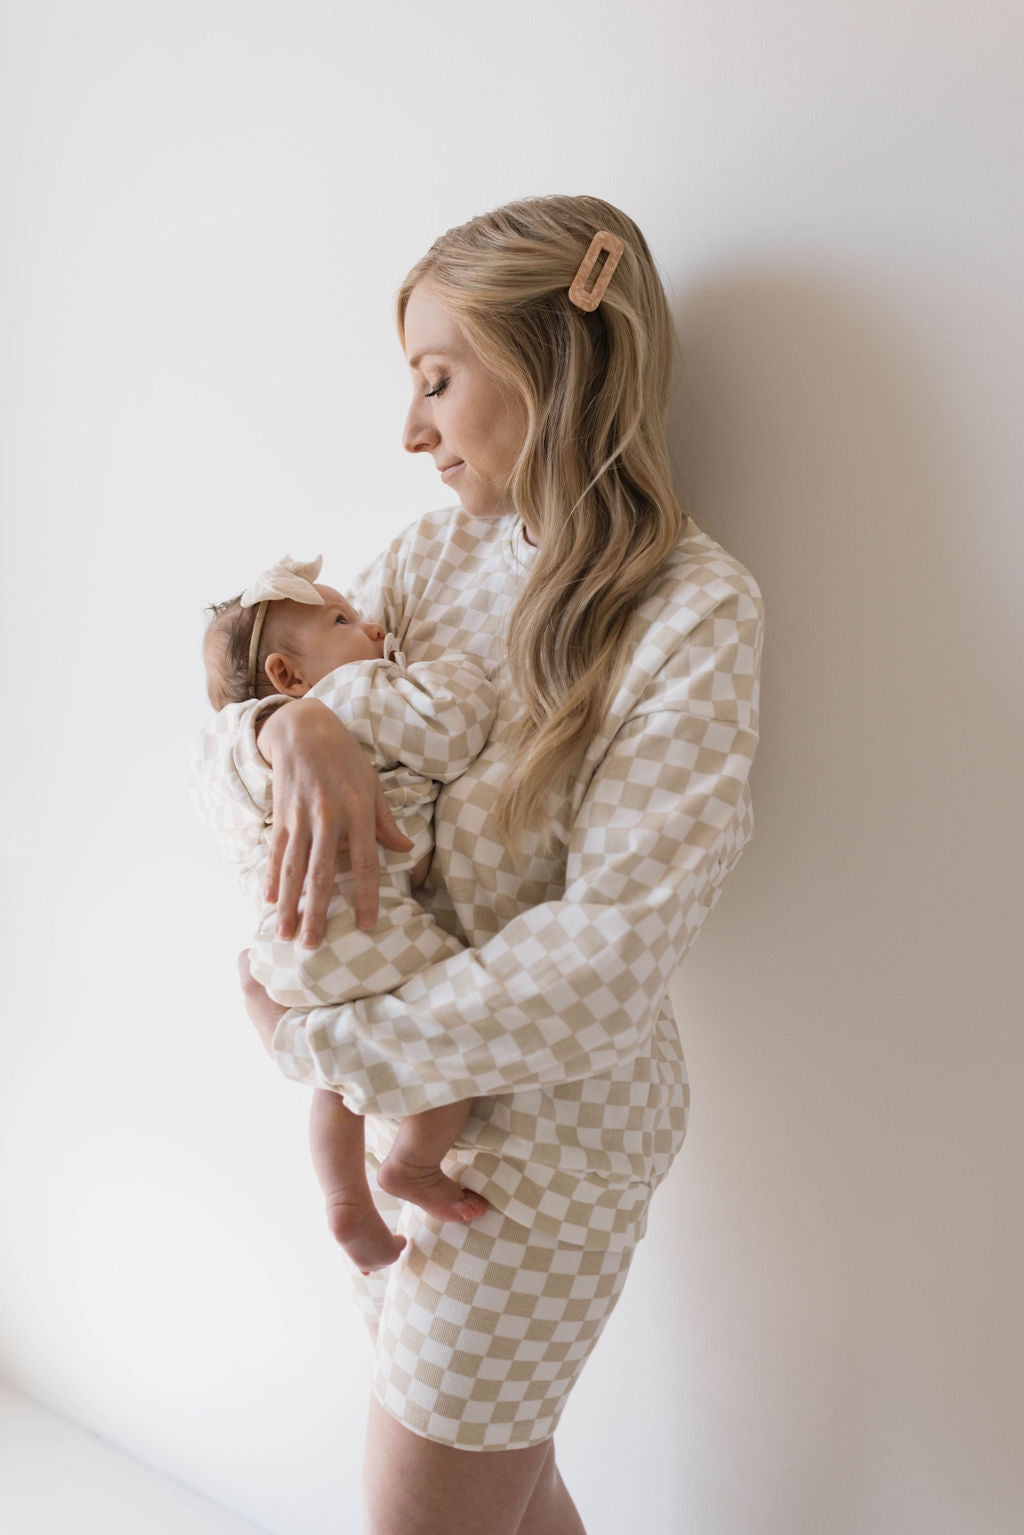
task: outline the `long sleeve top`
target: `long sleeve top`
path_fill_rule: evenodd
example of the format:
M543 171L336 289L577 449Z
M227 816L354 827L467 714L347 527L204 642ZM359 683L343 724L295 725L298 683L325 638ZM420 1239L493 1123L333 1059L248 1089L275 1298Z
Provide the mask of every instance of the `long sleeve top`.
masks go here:
M276 935L276 909L264 900L273 806L272 771L261 755L228 755L241 716L252 711L250 705L229 705L212 718L192 757L193 798L198 812L217 837L260 914L249 948L250 971L276 1001L288 1007L310 1007L393 990L418 970L457 951L458 942L417 903L410 892L411 868L432 849L432 806L441 784L458 777L482 750L494 718L495 692L479 659L454 654L409 665L401 653L387 658L348 663L325 675L305 696L322 701L357 738L378 774L390 811L413 845L405 852L381 848L380 918L371 933L356 926L353 877L346 858L340 858L323 941L314 951ZM288 703L277 694L261 703L261 714Z
M556 1240L619 1248L643 1230L650 1194L667 1170L685 1134L688 1091L683 1052L666 994L671 975L697 935L753 830L748 775L756 744L762 604L750 573L690 521L667 569L635 615L623 668L603 725L545 827L512 854L498 838L492 815L520 705L512 690L504 653L505 623L533 553L516 516L477 520L460 508L429 515L399 535L353 590L355 604L391 629L408 655L429 660L455 649L482 659L497 690L499 710L485 749L435 801L435 862L420 898L464 947L386 995L284 1015L273 1042L281 1070L297 1080L338 1089L355 1111L392 1118L467 1097L476 1102L456 1149L457 1176L513 1219ZM225 754L225 805L231 806L231 780L259 755L252 726L259 706L241 706L230 741L209 742L206 750Z

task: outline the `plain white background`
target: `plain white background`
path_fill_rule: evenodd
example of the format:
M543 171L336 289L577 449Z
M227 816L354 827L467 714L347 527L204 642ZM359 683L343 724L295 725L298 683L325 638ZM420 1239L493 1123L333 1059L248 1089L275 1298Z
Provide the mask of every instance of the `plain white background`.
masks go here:
M321 1535L354 1527L369 1356L322 1222L304 1145L305 1092L276 1077L240 1015L231 964L250 917L187 800L187 747L202 718L201 609L280 554L322 553L335 583L444 494L430 466L400 452L408 383L391 319L395 288L437 232L511 196L593 191L625 207L647 232L669 291L681 349L671 437L681 487L697 519L753 568L769 603L763 743L755 778L759 832L674 989L695 1087L691 1138L655 1208L627 1293L564 1419L560 1450L591 1535L641 1528L653 1535L1012 1535L1022 1508L1020 805L1022 208L1021 9L1002 0L678 5L667 0L379 7L271 0L7 0L0 39L3 655L6 677L2 1120L6 1246L0 1271L0 1372L12 1383L279 1535Z

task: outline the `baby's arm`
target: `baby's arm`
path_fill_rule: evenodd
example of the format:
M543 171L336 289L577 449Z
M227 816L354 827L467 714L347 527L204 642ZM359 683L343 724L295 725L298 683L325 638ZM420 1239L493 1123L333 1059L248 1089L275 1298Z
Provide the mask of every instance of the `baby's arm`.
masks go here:
M288 701L284 696L229 705L212 715L191 750L191 795L199 818L217 838L223 852L236 867L243 884L250 896L259 901L266 872L268 829L272 820L273 784L271 768L256 746L256 731L270 713Z
M404 667L399 662L360 662L331 673L312 688L308 696L325 702L362 743L378 768L404 767L442 784L458 778L484 749L496 712L497 694L480 661L465 654L454 654L435 661L414 662Z

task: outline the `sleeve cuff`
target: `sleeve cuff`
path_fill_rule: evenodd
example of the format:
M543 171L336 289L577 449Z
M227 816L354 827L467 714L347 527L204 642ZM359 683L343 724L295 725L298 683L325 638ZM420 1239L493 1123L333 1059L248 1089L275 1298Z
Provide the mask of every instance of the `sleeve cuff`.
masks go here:
M241 725L234 752L235 768L242 783L255 804L265 812L269 811L272 792L272 768L260 750L257 739L258 729L279 706L288 702L289 698L281 697L263 701L257 708L252 709Z

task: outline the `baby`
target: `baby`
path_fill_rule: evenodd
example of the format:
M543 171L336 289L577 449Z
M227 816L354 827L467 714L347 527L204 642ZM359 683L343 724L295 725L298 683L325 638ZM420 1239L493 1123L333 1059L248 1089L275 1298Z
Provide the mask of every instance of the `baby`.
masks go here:
M218 711L254 698L267 698L268 711L296 697L320 697L358 738L379 773L390 809L413 846L407 854L381 850L380 916L371 933L356 927L350 870L339 865L324 940L315 950L276 937L276 909L264 900L272 807L270 768L250 773L251 802L239 805L235 825L220 837L262 913L250 950L250 969L274 999L286 1007L311 1008L392 990L418 970L459 951L461 945L424 912L410 892L425 877L432 849L431 810L441 782L457 778L484 746L495 713L495 694L480 664L466 655L409 665L378 623L366 621L331 587L315 584L322 561L301 565L286 557L238 597L212 607L204 645L208 695ZM406 1241L391 1232L374 1205L366 1174L363 1119L348 1109L339 1093L317 1090L311 1108L310 1139L315 1170L325 1195L330 1228L350 1259L365 1273L394 1263ZM469 1116L470 1099L403 1118L377 1179L382 1189L443 1219L469 1221L486 1212L486 1200L447 1178L440 1165ZM211 791L212 764L199 758L194 764L196 802L202 816Z

